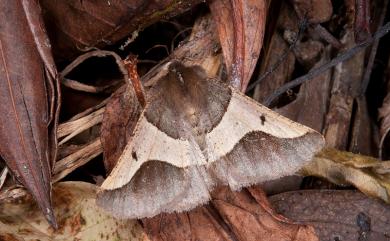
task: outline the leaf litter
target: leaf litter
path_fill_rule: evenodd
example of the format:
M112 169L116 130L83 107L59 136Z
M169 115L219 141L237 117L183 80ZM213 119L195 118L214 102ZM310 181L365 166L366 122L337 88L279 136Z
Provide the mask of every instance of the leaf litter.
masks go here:
M141 6L133 3L133 13L126 16L127 1L117 1L110 6L87 1L63 3L41 1L44 12L43 16L54 52L54 60L61 70L67 65L61 77L63 98L60 124L57 128L58 83L47 84L47 95L38 97L50 103L46 112L51 122L47 131L48 146L43 149L52 151L57 139L53 140L53 130L57 129L59 147L57 161L52 167L51 181L56 182L53 195L54 207L60 230L65 233L79 235L85 240L90 233L83 230L94 216L90 213L85 216L77 212L85 207L100 213L93 203L96 187L85 182L99 183L115 165L117 158L129 140L140 110L125 83L127 78L121 62L129 53L138 54L138 72L145 88L149 88L163 71L166 54L162 54L152 45L172 46L171 39L179 39L169 58L175 58L186 64L203 66L209 74L227 81L234 74L244 92L248 83L255 92L248 92L259 102L272 103L275 111L323 133L329 147L316 155L300 172L305 178L284 178L272 182L277 186L290 188L270 197L273 210L259 186L235 192L222 188L213 194L213 201L209 204L181 214L163 214L154 218L141 220L142 225L134 221L113 220L107 216L104 222L119 230L122 240L147 240L146 234L150 240L208 240L211 236L217 240L257 240L265 237L271 240L388 240L388 191L389 168L387 162L376 158L388 159L388 92L389 51L378 39L387 32L383 16L388 16L385 0L373 2L362 0L339 3L328 1L292 1L290 5L282 1L265 1L213 0L210 6L212 16L206 16L207 6L184 2L163 12L165 1L158 10L154 4L144 6L145 13L139 10ZM31 198L7 172L14 173L0 164L1 170L0 207L4 207L0 213L0 222L9 219L18 221L6 223L6 229L0 230L0 238L27 238L20 230L30 229L34 237L43 240L62 236L44 222ZM33 64L45 66L49 82L54 80L56 71L43 39L35 38L35 42L43 41L35 50L41 60L31 63L32 72L36 70ZM57 192L65 192L76 199L68 204L77 206L61 212ZM105 76L100 80L91 80L87 77L110 62L112 76ZM96 57L102 52L88 52L85 57L79 52L101 47L117 56L107 62L100 61L107 58ZM177 15L190 8L194 9L176 18L162 21L161 16ZM160 29L165 29L160 42L152 40ZM130 225L136 235L126 233L121 225ZM97 225L95 230L101 230L101 235L110 235L108 230ZM64 17L63 7L71 10L72 17ZM300 187L330 190L299 191ZM82 198L89 199L85 206L76 204ZM19 213L27 207L34 207L34 212ZM237 22L233 25L222 24L232 19ZM354 187L369 196L349 190ZM109 19L109 12L121 8ZM370 34L379 30L383 30L370 39ZM231 33L235 27L243 35ZM35 21L34 15L28 15L28 21ZM136 20L122 25L126 18ZM64 180L81 180L84 182L64 182ZM79 61L68 65L80 54ZM45 36L40 32L32 32L37 36ZM89 61L94 68L82 64ZM99 23L92 27L90 20ZM183 30L192 28L191 34ZM290 81L299 76L298 81ZM368 47L374 41L374 47Z

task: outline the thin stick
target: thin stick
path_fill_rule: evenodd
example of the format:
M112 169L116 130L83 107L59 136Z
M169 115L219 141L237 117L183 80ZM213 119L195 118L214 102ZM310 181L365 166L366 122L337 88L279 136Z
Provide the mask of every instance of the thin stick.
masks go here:
M339 63L348 60L356 54L364 49L371 44L376 40L381 38L385 35L390 31L390 22L388 22L377 31L373 36L373 37L359 44L342 54L333 59L327 63L321 66L310 71L306 75L299 77L284 85L279 88L262 103L266 106L270 106L272 102L282 94L288 90L297 86L303 83L324 72L330 68L335 66Z
M105 91L117 85L122 84L117 82L110 83L104 86L98 86L88 85L78 81L64 77L64 78L61 79L61 83L65 86L74 90L90 93L100 93Z
M137 70L137 60L135 56L129 55L123 62L126 68L128 73L128 77L134 89L137 96L137 98L143 108L146 104L146 100L143 87L139 76Z
M56 162L53 172L54 174L52 178L53 182L57 182L67 175L75 170L79 167L87 163L94 158L102 153L103 150L100 139L99 137L87 144L80 149L73 153Z
M334 37L328 30L319 24L318 24L314 27L314 31L315 31L319 34L321 38L328 42L331 46L337 49L339 49L343 46L342 45L339 40Z
M123 74L126 79L127 74L126 70L123 65L121 57L114 52L110 51L100 50L96 50L84 54L78 57L71 63L63 69L60 73L60 79L62 79L74 69L87 59L93 57L103 57L112 56L117 64L119 69Z
M263 74L255 81L247 87L246 92L245 90L246 93L250 91L254 88L277 69L286 58L286 57L296 45L297 42L299 38L305 30L307 26L307 19L305 18L300 21L299 26L299 30L297 35L293 42L290 45L288 49L286 49L284 53L278 58L276 63L274 64Z
M8 172L8 168L6 167L4 167L0 174L0 191L3 186L5 182Z

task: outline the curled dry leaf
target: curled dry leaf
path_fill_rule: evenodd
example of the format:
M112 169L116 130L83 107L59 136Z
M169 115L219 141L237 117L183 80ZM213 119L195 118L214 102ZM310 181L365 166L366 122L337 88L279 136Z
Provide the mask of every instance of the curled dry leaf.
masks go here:
M243 195L243 193L237 193L229 192L228 189L222 189L213 196L214 198L213 203L216 208L224 219L226 223L230 224L234 233L238 236L240 240L256 240L271 241L275 240L310 241L314 241L318 239L312 227L305 225L295 223L286 218L275 213L271 207L267 198L260 188L248 188L250 195ZM245 228L250 225L254 225L254 227L249 230Z
M78 53L82 51L86 51L94 47L100 48L117 43L120 40L129 36L128 43L123 42L124 45L128 44L135 39L139 31L151 24L165 17L168 18L181 13L189 9L200 2L202 0L190 0L174 1L170 0L154 1L141 0L135 1L125 0L111 1L100 1L88 0L84 1L74 0L62 1L42 0L41 3L44 10L44 19L47 24L55 55L57 60L71 58Z
M300 172L304 175L308 175L320 177L339 185L353 185L365 194L381 199L390 204L390 161L382 161L368 156L364 156L348 152L344 152L333 149L324 149L313 158L312 162L305 166Z
M49 221L55 226L55 220L51 207L50 195L51 185L50 181L51 167L55 160L56 146L56 129L59 98L57 72L51 55L50 44L46 36L43 24L40 18L40 9L37 1L30 1L19 0L0 5L0 103L1 122L0 129L0 153L11 171L16 177L32 194Z
M223 220L216 218L215 212L211 206L202 206L188 212L171 214L162 214L150 219L143 219L142 222L149 238L154 241L171 241L194 240L206 240L225 241L236 240L233 233L229 229L225 229L226 225Z
M29 196L25 196L19 199L0 203L0 240L30 240L40 240L44 241L55 240L69 240L70 237L73 240L114 240L143 241L149 240L136 220L117 220L104 213L95 206L96 186L82 182L63 182L54 186L53 191L53 202L54 210L58 218L59 230L54 230L44 222L43 217L38 210Z
M309 23L317 24L320 23L328 21L331 17L333 12L333 8L332 3L330 0L292 0L293 4L296 11L300 19L307 19Z
M61 83L65 86L74 90L92 93L97 93L105 91L113 87L116 85L120 84L120 81L108 81L104 78L104 82L109 82L102 86L98 86L90 85L72 79L68 79L67 76L68 75L87 61L93 58L112 58L113 62L118 68L120 74L127 76L127 74L124 66L123 66L121 57L113 51L99 50L95 50L86 53L79 56L63 69L60 73ZM94 73L90 73L89 75L96 78L96 75L100 75L98 71L94 71Z
M216 22L218 32L229 77L232 86L242 91L245 91L257 62L260 52L262 46L266 19L266 0L213 0L210 4L210 8L212 15ZM232 24L225 24L232 22Z
M232 192L226 187L214 191L212 205L203 206L186 213L176 214L162 214L150 219L142 219L146 231L152 241L204 240L219 240L229 241L238 240L287 241L314 241L318 239L312 227L295 223L275 213L271 208L264 194L257 188L250 188L249 191Z
M356 191L316 190L308 190L304 191L297 191L279 194L270 197L270 201L277 211L279 213L295 221L313 226L320 240L329 241L382 241L389 240L390 226L390 210L389 206L380 201L368 197Z
M107 173L110 173L116 164L118 159L127 143L131 140L131 135L137 122L141 113L141 108L136 96L134 89L129 85L122 87L113 94L106 106L101 129L101 139L104 152L103 151L104 159L104 163Z

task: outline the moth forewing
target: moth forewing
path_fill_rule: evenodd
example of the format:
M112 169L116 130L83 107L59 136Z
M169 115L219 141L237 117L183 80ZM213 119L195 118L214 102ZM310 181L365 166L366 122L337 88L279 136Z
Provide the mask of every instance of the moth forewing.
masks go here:
M266 133L279 138L296 138L304 135L310 132L314 132L312 129L295 122L279 114L256 102L252 99L232 89L232 97L226 112L221 121L207 136L207 142L209 145L209 162L211 162L219 159L231 151L238 142L241 139L250 132L259 131Z
M104 182L101 187L110 190L119 188L130 182L131 179L144 163L152 160L170 163L171 165L182 168L192 165L196 162L199 164L206 163L205 157L202 154L198 147L190 144L187 140L175 139L168 136L163 132L159 131L155 126L148 122L142 114L140 119L136 127L133 140L127 144L118 161L118 163Z

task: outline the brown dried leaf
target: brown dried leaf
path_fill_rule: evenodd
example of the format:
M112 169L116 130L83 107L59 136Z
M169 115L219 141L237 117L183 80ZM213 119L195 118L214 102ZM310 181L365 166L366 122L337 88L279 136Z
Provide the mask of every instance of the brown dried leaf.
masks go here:
M356 0L355 3L355 20L354 25L355 41L359 43L371 37L370 24L371 20L370 15L370 1L366 0Z
M360 94L362 80L364 67L364 52L360 52L348 60L337 65L333 74L333 84L331 92L332 94L329 105L328 111L325 122L324 135L328 146L334 147L345 151L348 147L348 143L349 127L351 123L354 99ZM341 41L345 46L346 49L353 47L355 44L353 32L351 29L347 29L346 32Z
M32 194L50 222L55 225L55 220L51 207L50 195L51 185L50 181L51 171L51 166L55 159L56 141L55 131L57 122L58 104L58 82L56 69L50 51L50 47L40 16L40 9L37 1L18 0L9 2L0 6L0 94L0 111L1 115L0 136L1 141L0 151L1 155L7 164L10 170L16 177Z
M281 216L274 213L270 207L265 195L257 188L250 188L249 191L233 192L227 187L218 190L213 194L214 198L211 205L199 207L189 212L178 214L162 214L156 217L149 219L143 219L145 230L151 239L156 241L195 240L263 240L261 241L299 240L306 241L313 240L318 240L312 227L296 224Z
M216 22L220 40L230 81L233 86L242 91L245 91L257 62L263 42L264 30L267 9L265 0L213 0L210 4L210 9Z
M172 54L172 58L179 60L185 65L191 66L198 65L205 69L206 73L209 77L215 77L219 71L222 61L221 46L219 45L215 22L210 14L206 14L196 20L193 26L191 34L188 41L180 45Z
M289 104L278 110L279 113L289 118L302 124L312 128L321 133L323 129L324 124L324 120L327 112L327 105L329 101L329 97L331 81L331 71L329 70L307 82L302 85L299 92L297 97L294 101ZM330 48L323 56L323 59L317 63L314 67L321 65L329 60Z
M111 45L128 36L129 40L133 40L143 28L163 18L167 18L181 13L189 9L200 2L202 0L192 0L174 1L170 0L154 1L141 0L133 1L128 0L108 1L100 1L88 0L84 1L74 0L62 1L42 0L41 3L44 10L44 17L49 31L50 37L53 43L54 54L58 60L71 58L78 53L92 48L93 47L102 48L107 45Z
M309 23L320 23L328 21L331 17L333 12L333 8L332 3L330 0L293 0L294 7L300 19L306 18L307 19Z
M107 173L110 173L116 164L118 159L122 153L124 148L129 141L131 141L131 134L132 134L141 112L141 107L138 101L134 89L128 85L127 86L123 86L113 94L106 106L101 128L101 139L104 152L103 151L104 159L104 163Z
M270 197L270 200L277 212L293 220L314 226L320 240L327 241L381 241L389 240L390 226L390 210L389 206L380 201L375 200L355 191L317 190L308 190L306 191L299 191L284 193Z
M274 31L272 35L268 46L264 51L264 55L262 58L262 63L260 71L260 76L271 69L273 69L272 73L267 76L256 86L253 98L261 103L278 88L290 80L294 70L296 59L293 52L289 52L285 58L280 62L280 59L290 47L279 31ZM282 2L280 12L277 19L276 28L281 29L286 33L294 34L298 33L298 21L296 15L286 2ZM280 63L277 67L275 69L275 64Z
M41 215L29 196L24 196L18 200L14 200L0 203L0 241L4 237L14 238L10 240L40 240L44 241L55 240L92 240L115 240L144 241L150 240L146 236L142 228L136 220L116 220L103 212L95 206L96 186L82 182L62 182L53 187L53 200L56 216L58 217L59 229L54 230L43 221L43 216Z
M231 227L233 231L240 240L261 240L265 241L292 240L296 241L300 240L305 241L318 240L318 239L312 227L295 223L282 216L276 214L272 209L264 193L258 188L248 188L250 195L245 195L244 192L231 192L226 188L218 192L214 197L213 203L223 218Z
M382 161L372 157L355 154L348 152L344 152L333 149L324 149L313 158L312 162L307 165L301 170L301 174L309 176L315 176L323 178L333 183L340 185L353 185L365 194L384 200L386 202L390 203L390 161Z
M308 69L312 68L321 57L324 58L323 63L324 64L326 60L329 61L329 56L330 48L327 48L324 52L324 44L321 42L316 40L310 39L306 41L298 41L295 46L293 50L298 62L307 69Z
M171 214L162 214L153 218L142 220L146 232L151 240L156 241L171 241L194 240L206 240L225 241L236 240L231 232L231 231L225 229L223 222L215 218L214 211L210 206L200 206L188 212Z

